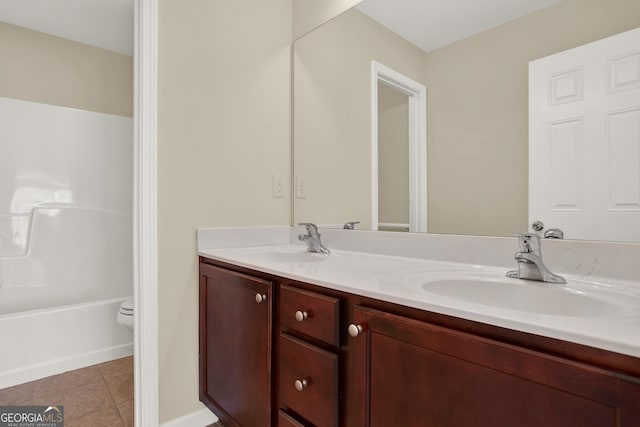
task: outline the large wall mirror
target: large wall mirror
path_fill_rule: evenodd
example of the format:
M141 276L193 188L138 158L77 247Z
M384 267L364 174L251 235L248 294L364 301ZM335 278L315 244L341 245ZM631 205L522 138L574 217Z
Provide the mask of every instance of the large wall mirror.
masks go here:
M378 63L426 89L425 148L423 173L426 186L426 232L507 237L532 228L529 212L529 62L640 27L640 3L636 0L585 0L453 1L447 0L413 1L365 0L294 42L293 170L294 222L308 221L324 225L339 225L349 221L360 221L357 228L424 231L411 225L411 161L415 161L407 144L416 125L407 125L419 109L412 108L413 96L375 78L371 64ZM639 180L630 187L640 189L640 175L626 174L625 179ZM618 236L602 234L602 240L626 240ZM640 166L640 141L636 144L638 160L632 168ZM565 238L584 238L566 229ZM605 231L610 225L598 222L592 226ZM640 100L640 88L631 94Z

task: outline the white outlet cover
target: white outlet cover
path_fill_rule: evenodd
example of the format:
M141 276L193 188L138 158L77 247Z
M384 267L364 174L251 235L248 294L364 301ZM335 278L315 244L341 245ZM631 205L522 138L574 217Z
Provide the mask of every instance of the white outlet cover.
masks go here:
M286 177L283 175L275 174L272 176L273 194L273 198L286 198Z
M306 199L307 195L306 182L306 178L303 176L296 176L296 186L295 197L299 199Z

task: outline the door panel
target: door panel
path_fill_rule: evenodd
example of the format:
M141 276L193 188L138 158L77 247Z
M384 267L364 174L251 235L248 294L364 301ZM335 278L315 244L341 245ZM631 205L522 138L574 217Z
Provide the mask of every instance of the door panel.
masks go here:
M640 28L531 62L529 68L529 225L538 220L543 221L546 227L563 229L566 238L577 239L628 241L640 241L640 131Z

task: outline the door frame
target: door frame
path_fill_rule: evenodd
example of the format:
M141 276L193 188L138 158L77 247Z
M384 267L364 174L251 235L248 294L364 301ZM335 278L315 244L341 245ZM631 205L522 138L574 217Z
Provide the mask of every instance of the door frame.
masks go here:
M157 427L159 423L158 360L158 320L157 297L158 290L157 253L157 64L158 21L157 16L158 0L135 0L134 11L134 152L133 249L135 313L134 320L134 384L135 426L140 427Z
M378 121L378 83L382 83L403 93L408 96L409 120L409 232L427 232L427 108L426 104L427 92L425 86L394 70L376 61L371 61L371 198L372 202L371 225L373 230L377 230L379 225L378 218Z

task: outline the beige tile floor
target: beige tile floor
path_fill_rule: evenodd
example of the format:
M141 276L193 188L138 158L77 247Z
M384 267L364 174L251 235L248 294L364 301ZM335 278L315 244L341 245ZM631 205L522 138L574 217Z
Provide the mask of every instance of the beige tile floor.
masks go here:
M64 406L65 427L134 427L134 417L133 356L119 359L45 378L5 389L0 389L0 405L31 405Z

